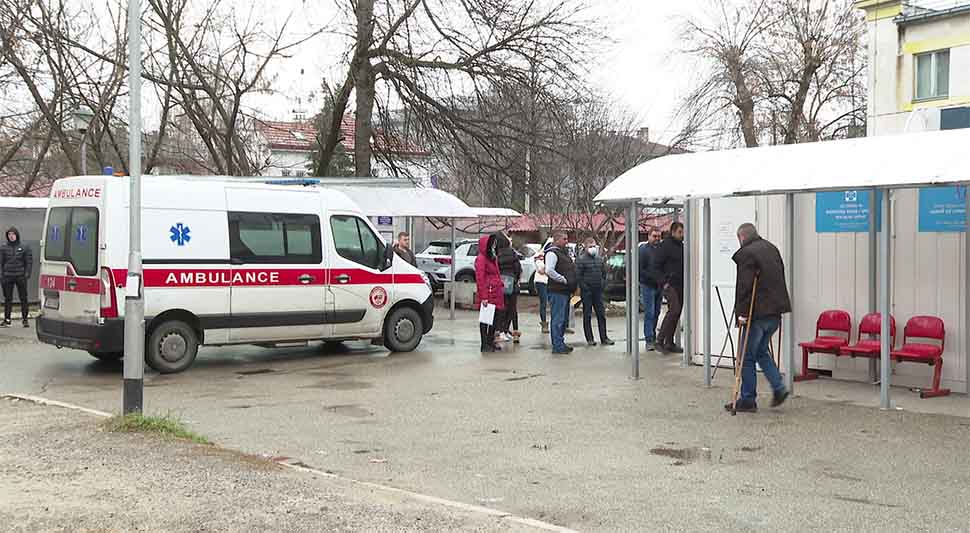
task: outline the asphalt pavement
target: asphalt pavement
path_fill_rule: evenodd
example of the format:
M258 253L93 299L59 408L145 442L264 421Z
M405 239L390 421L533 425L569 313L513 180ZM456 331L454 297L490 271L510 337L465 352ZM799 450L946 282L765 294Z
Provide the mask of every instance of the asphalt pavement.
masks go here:
M778 410L767 408L769 397L761 397L762 412L731 417L721 409L730 392L731 372L720 372L714 388L704 388L697 369L681 369L677 357L643 353L641 380L629 380L629 358L622 353L623 319L612 319L610 329L617 346L586 348L580 333L569 339L578 348L570 356L553 356L534 316L523 314L523 343L494 354L479 354L475 313L461 312L454 323L439 308L435 328L414 353L391 354L365 343L349 343L331 350L317 345L296 349L237 347L203 349L195 365L184 373L164 376L146 373L146 412L173 413L218 444L249 453L290 459L341 476L501 510L584 531L782 530L963 531L970 529L970 419L956 416L881 411L842 402L795 397ZM83 353L50 348L31 341L26 332L0 331L0 391L29 393L107 411L118 411L121 403L121 365L98 362Z

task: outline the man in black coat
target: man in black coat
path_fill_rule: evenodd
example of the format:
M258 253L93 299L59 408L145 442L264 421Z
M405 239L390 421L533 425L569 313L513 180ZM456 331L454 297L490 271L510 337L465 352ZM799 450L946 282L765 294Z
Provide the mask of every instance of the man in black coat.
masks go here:
M5 234L5 245L0 248L0 283L4 299L4 317L1 325L8 328L11 324L14 288L16 289L20 304L23 323L23 327L29 327L28 314L28 308L27 283L32 273L32 252L30 248L22 243L20 234L16 227L11 227Z
M592 313L595 309L600 342L605 345L611 345L615 344L608 336L607 332L605 308L603 298L606 274L604 266L596 240L590 237L586 239L584 249L576 263L577 278L581 292L583 311L584 333L589 346L596 346L592 330Z
M520 289L519 282L522 272L522 268L519 255L511 246L511 241L507 235L502 232L496 232L495 236L496 254L499 268L504 284L512 284L511 293L506 287L505 296L505 307L502 319L496 327L496 332L504 334L505 340L512 340L517 343L520 337L518 329L517 298Z
M748 330L742 371L742 385L736 408L738 412L757 412L757 381L756 364L761 367L773 390L772 408L781 405L789 395L785 387L779 371L769 351L770 338L779 328L782 315L791 312L791 303L785 280L784 264L778 249L770 242L760 237L754 225L747 223L740 226L737 234L741 247L732 258L737 266L735 310L739 326ZM730 411L732 405L728 404L724 407ZM754 300L753 313L751 306L752 296ZM758 289L755 294L755 281Z
M669 237L663 240L661 244L652 257L653 279L657 281L658 285L667 301L668 308L656 340L657 349L664 353L683 353L683 349L675 345L674 340L682 310L684 283L684 252L683 248L684 232L684 225L680 222L674 222L671 226Z

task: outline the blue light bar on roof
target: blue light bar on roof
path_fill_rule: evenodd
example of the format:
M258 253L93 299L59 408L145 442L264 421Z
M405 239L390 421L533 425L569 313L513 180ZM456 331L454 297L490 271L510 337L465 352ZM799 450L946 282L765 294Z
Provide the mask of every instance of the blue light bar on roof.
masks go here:
M320 179L302 178L290 178L286 179L277 179L269 180L265 181L266 184L275 185L300 185L304 186L317 185L320 183Z

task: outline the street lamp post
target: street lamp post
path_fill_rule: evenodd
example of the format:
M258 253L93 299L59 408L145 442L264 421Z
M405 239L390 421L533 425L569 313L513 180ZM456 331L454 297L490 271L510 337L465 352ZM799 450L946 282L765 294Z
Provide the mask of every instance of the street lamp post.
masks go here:
M86 176L87 172L86 141L86 136L90 123L95 114L86 106L81 106L75 110L72 114L74 129L78 131L80 135L80 160L81 174Z

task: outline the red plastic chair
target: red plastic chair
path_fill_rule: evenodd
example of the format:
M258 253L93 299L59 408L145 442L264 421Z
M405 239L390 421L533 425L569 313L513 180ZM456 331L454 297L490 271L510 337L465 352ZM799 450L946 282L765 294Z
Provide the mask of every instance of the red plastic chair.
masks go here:
M851 316L848 312L841 310L828 310L821 313L818 318L816 328L816 338L812 341L798 344L802 349L802 368L801 375L794 377L795 382L816 379L818 375L809 371L808 366L808 358L810 354L815 353L831 354L838 356L842 348L848 346L850 340L852 325ZM838 335L830 335L834 332ZM824 336L823 333L830 333Z
M842 348L840 355L853 357L880 358L881 354L881 313L870 313L865 315L859 325L857 343L853 345ZM894 317L890 314L890 344L889 346L891 351L895 349L896 333L896 325Z
M945 328L943 320L937 317L929 316L915 316L908 321L904 329L904 338L902 347L892 352L891 357L899 362L909 362L924 363L934 366L932 389L928 391L924 390L920 393L921 398L929 398L950 395L950 389L940 389L943 360L942 355L945 349ZM925 342L911 342L910 338L939 341L939 345Z

